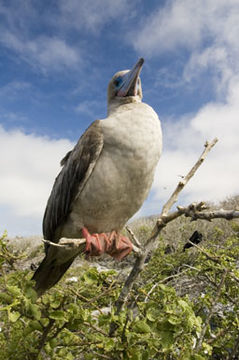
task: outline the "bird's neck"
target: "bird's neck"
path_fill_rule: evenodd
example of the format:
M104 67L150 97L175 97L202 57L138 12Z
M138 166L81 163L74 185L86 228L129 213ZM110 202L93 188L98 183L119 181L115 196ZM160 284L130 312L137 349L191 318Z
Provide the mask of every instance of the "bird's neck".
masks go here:
M141 102L141 98L138 96L129 96L125 97L115 97L115 98L108 101L107 114L108 116L113 114L115 112L120 111L122 110L122 106L133 103L139 103Z

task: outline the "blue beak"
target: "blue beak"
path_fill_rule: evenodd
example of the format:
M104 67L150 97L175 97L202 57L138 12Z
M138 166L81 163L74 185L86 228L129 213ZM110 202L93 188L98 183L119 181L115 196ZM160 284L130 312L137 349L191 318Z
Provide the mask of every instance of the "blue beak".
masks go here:
M139 77L144 61L144 59L142 58L140 58L133 68L123 76L123 81L121 86L117 93L117 96L123 97L128 96L136 96L137 94L137 81Z

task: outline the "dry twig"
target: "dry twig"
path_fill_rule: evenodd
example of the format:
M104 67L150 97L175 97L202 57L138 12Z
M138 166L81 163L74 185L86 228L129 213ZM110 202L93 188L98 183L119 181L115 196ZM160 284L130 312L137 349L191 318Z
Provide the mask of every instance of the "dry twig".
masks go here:
M161 216L167 215L169 211L176 202L177 202L179 194L188 182L194 175L205 159L207 155L214 145L217 143L218 139L214 137L214 139L210 144L207 140L204 146L205 148L198 160L185 177L178 184L176 188L172 194L169 199L163 207L161 214Z
M84 253L86 244L86 239L84 238L79 239L61 238L59 242L60 243L55 243L48 240L42 239L43 242L48 245L56 248L57 254L55 254L56 257L58 262L65 262L67 257L68 259L72 258ZM135 254L141 254L141 250L140 246L135 246L137 245L132 244L132 249ZM136 237L134 237L135 243L136 241ZM129 230L127 230L131 232L133 231Z

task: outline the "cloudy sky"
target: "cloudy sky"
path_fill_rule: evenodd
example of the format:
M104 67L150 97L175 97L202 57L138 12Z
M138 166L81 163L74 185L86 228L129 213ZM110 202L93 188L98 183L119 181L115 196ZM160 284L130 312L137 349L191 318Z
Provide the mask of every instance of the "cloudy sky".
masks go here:
M41 222L45 206L55 177L60 168L59 161L68 150L72 148L81 134L92 121L106 117L106 91L108 81L116 71L129 68L141 57L145 57L145 64L141 75L145 102L151 105L160 117L164 134L164 148L151 194L138 215L158 213L162 205L178 182L181 175L185 175L203 150L204 142L217 136L220 140L179 199L179 204L185 204L197 200L219 201L239 192L239 170L238 161L239 139L239 0L114 0L51 0L47 1L27 0L0 0L0 210L0 232L6 229L10 235L41 234Z

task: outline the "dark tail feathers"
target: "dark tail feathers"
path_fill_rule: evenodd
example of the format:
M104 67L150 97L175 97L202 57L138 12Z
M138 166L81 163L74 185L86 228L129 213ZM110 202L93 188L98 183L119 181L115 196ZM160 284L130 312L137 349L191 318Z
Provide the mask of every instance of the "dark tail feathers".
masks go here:
M61 263L57 262L57 258L53 258L48 254L47 254L35 272L32 278L36 282L35 287L36 293L37 291L38 296L40 296L46 291L52 287L59 281L70 266L74 260L75 257L68 259L67 262Z

